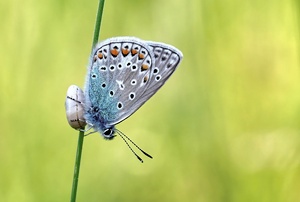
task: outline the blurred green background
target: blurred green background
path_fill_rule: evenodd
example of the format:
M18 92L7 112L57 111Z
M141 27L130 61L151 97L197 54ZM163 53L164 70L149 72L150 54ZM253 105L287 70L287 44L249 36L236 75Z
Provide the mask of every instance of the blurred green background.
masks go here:
M141 155L145 161L142 165L130 151L119 136L112 141L105 141L98 133L85 138L77 199L81 201L202 201L209 202L228 201L239 202L252 201L293 202L300 201L300 117L299 20L300 4L295 0L277 1L241 0L195 0L187 1L173 0L135 1L107 0L105 4L100 39L123 35L172 44L183 52L184 58L179 68L162 89L136 113L117 127L153 156L152 160ZM69 127L65 115L64 104L67 87L72 84L83 86L91 45L98 1L39 0L13 1L0 1L0 120L1 124L0 147L0 201L69 201L71 188L78 132Z

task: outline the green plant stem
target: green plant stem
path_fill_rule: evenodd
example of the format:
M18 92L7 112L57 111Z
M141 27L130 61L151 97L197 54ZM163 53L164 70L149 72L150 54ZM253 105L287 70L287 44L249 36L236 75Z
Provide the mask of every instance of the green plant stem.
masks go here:
M77 149L75 162L74 171L72 188L71 195L71 202L75 202L76 200L77 191L79 176L80 167L82 150L84 138L84 133L85 132L81 131L79 133ZM100 30L101 23L104 4L105 0L99 0L98 8L97 13L95 26L94 31L94 35L93 39L92 48L92 50L98 41Z
M103 11L105 0L99 0L98 9L97 13L95 26L94 31L94 35L92 45L92 50L97 43L99 38L100 29L102 18Z
M74 169L73 182L71 196L71 202L75 202L76 200L77 186L78 184L79 174L81 159L82 150L84 138L84 133L85 132L81 131L79 133L77 149L75 163Z

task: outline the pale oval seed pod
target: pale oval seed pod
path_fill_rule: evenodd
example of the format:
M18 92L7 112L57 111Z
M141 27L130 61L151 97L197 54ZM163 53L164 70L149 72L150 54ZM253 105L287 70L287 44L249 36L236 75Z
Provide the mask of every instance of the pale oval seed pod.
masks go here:
M84 99L84 94L82 90L77 86L76 85L72 85L68 88L67 93L67 95L65 103L66 114L69 125L73 128L77 130L82 129L84 129L86 122L83 116L84 114L84 108L83 104L85 97Z

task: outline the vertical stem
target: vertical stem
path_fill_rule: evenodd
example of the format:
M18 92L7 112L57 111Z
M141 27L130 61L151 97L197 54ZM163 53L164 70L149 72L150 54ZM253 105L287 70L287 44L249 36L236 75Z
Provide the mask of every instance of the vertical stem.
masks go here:
M99 0L98 9L97 13L95 26L94 31L94 35L92 45L92 50L98 41L99 37L100 29L102 18L103 11L105 0Z
M73 182L71 196L71 202L75 202L76 200L77 186L78 184L79 174L81 159L82 150L84 138L84 133L85 132L81 131L79 133L77 149L75 163L74 169Z
M76 200L77 191L79 176L80 167L82 150L84 137L84 133L85 132L81 131L79 133L77 150L76 155L74 170L73 181L71 195L71 202L75 202ZM98 41L100 30L101 23L104 4L105 0L99 0L98 8L97 13L95 26L94 31L94 35L93 39L92 48L92 50Z

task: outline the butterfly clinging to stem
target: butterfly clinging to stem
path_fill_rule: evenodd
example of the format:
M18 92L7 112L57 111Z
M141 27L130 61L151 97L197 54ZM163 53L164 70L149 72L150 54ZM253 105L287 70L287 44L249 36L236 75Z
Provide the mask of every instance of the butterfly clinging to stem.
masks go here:
M91 55L87 73L84 93L80 88L74 85L70 86L67 93L66 106L67 118L71 126L76 129L83 130L86 124L91 128L101 133L105 139L114 139L116 131L125 140L122 135L131 141L128 137L115 128L115 125L121 122L130 116L137 110L151 97L160 89L177 68L183 56L181 52L173 46L158 42L146 41L133 37L114 37L101 42L95 47Z

